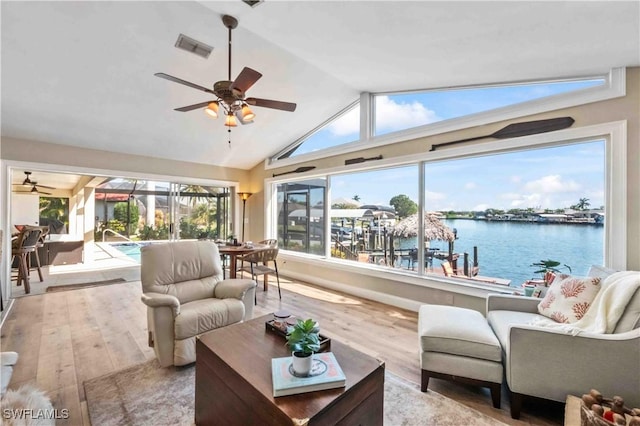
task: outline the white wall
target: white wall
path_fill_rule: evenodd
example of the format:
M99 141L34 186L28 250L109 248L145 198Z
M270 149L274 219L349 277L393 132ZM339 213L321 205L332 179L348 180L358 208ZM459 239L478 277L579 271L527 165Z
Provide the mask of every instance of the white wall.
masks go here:
M23 194L11 193L11 225L39 225L39 196L28 194Z

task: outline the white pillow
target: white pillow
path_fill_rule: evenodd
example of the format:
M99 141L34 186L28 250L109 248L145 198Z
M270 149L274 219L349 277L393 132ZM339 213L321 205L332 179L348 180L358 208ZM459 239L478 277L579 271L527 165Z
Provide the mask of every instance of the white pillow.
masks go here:
M582 318L589 308L601 287L601 278L597 277L576 277L564 274L560 274L554 279L545 296L538 306L538 313L560 323L573 323Z

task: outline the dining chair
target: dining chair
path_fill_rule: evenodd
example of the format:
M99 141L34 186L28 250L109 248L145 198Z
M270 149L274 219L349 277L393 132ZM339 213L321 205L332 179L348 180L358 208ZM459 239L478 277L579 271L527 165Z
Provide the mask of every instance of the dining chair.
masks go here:
M12 263L16 257L18 260L18 268L17 285L20 286L23 282L26 294L30 293L29 272L30 272L29 261L29 255L36 251L36 246L43 229L39 227L29 227L25 226L20 232L18 237L12 245Z
M37 269L40 281L43 282L43 275L41 269L41 262L39 256L39 249L44 247L46 237L49 233L49 226L40 226L41 232L36 244L36 248L33 252L35 255L36 264L35 268ZM32 264L31 259L31 253L29 253L27 261L30 268Z
M280 249L271 247L271 248L260 249L242 256L242 261L249 264L238 269L239 271L248 272L256 282L259 275L263 275L263 289L266 289L265 276L274 272L277 280L279 297L281 300L281 292L278 269L277 266L277 258L279 250ZM273 268L269 266L269 262L273 262ZM254 301L257 305L257 295Z
M266 239L258 242L261 244L267 245L271 248L273 248L277 247L278 243L277 239Z

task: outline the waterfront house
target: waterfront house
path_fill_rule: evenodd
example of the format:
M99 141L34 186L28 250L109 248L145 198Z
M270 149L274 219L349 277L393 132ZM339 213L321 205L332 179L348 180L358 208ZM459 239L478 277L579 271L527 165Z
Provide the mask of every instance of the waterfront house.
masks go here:
M222 189L218 212L224 211L223 225L253 241L304 234L297 244L280 249L282 276L415 312L422 303L446 304L485 312L486 295L499 291L491 286L428 274L423 264L410 273L383 266L332 258L326 245L318 249L302 241L330 241L330 196L341 176L361 177L359 185L378 189L393 171L409 172L393 194L435 192L422 177L429 165L475 157L498 159L506 152L533 151L595 140L602 141L606 210L603 267L640 270L640 158L640 31L639 2L257 2L181 2L2 2L2 137L0 155L1 229L5 230L0 271L3 307L21 290L12 285L9 248L11 226L37 219L37 202L13 191L24 182L24 171L33 171L39 185L53 187L52 196L70 199L69 239L84 243L84 262L92 263L97 185L111 177L185 185L206 185ZM153 76L163 72L208 88L215 82L235 78L247 66L264 74L248 91L248 96L297 103L295 113L254 106L255 123L230 128L198 111L178 112L173 109L212 100L213 95ZM438 117L433 111L402 98L408 93L556 83L575 83L574 90L456 117ZM553 132L538 131L513 138L485 138L436 150L434 145L490 135L514 123L532 122L570 116L573 124ZM341 117L355 117L356 138L302 152L307 140ZM174 47L181 33L214 48L208 59ZM240 23L234 31L232 64L227 64L227 30L220 19L223 14L235 15ZM68 401L83 402L73 384L63 383ZM43 332L24 325L24 338L39 342ZM137 343L123 338L119 352L124 358ZM436 189L439 194L460 192L461 187L446 184ZM83 367L83 374L107 372L98 364ZM31 366L49 361L43 354L30 358ZM94 335L82 349L105 343ZM3 339L21 330L2 327ZM431 210L421 195L415 197L420 208ZM30 309L38 310L46 303L34 298ZM287 234L278 219L291 217ZM544 417L544 408L534 412L532 422ZM494 169L476 169L476 175L494 174ZM389 203L388 199L365 199L366 203ZM504 412L493 413L494 418L509 420ZM468 397L468 389L457 394L461 401ZM337 135L346 126L331 127ZM252 193L248 200L235 194ZM401 127L385 128L389 121Z

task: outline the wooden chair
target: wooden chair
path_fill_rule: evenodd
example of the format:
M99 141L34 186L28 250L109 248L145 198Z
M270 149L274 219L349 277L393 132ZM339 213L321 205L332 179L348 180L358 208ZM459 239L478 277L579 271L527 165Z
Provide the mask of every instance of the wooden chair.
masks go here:
M29 227L25 226L21 231L18 237L12 245L12 263L14 258L18 258L18 268L17 285L19 286L24 282L25 293L29 295L30 291L29 274L30 270L29 263L29 255L34 252L36 252L36 247L42 231L41 227Z
M263 287L265 291L267 289L266 278L268 274L275 273L277 280L279 296L281 300L281 293L279 277L277 265L277 257L279 250L278 248L267 248L265 249L257 250L246 255L242 256L242 261L248 263L249 265L239 268L240 271L249 272L254 280L257 282L257 275L263 275ZM273 268L269 267L269 262L273 262ZM257 295L254 302L257 304Z
M43 231L41 233L36 244L36 249L33 253L35 254L36 263L36 267L39 276L40 282L43 282L43 275L41 269L41 262L39 256L39 249L44 247L45 238L49 233L49 226L43 226L39 228ZM30 269L32 264L31 259L31 252L27 259Z
M443 261L441 264L443 271L444 275L448 277L450 277L456 275L449 261Z

